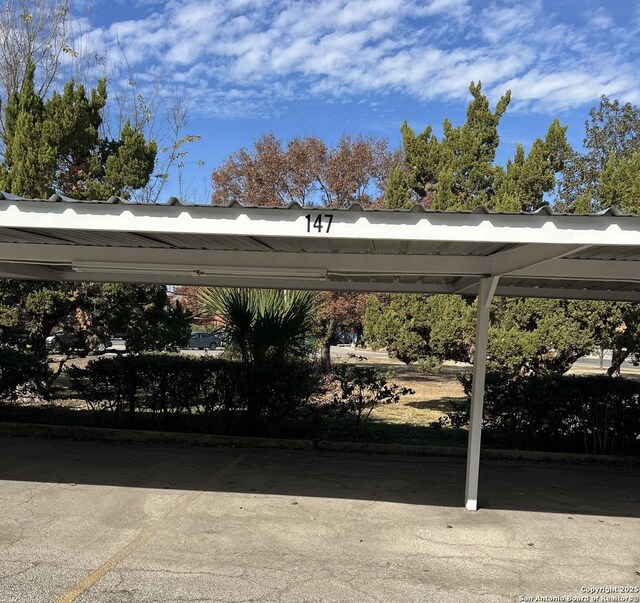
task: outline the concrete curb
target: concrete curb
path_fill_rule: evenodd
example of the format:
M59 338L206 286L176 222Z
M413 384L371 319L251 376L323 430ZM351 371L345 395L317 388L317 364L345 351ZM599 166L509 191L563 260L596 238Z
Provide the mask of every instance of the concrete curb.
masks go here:
M188 446L217 446L247 448L261 448L323 451L376 454L394 454L418 456L466 457L467 448L411 445L321 441L235 436L229 436L105 428L6 422L0 422L0 436L39 437L79 440L145 443L167 443ZM487 449L482 449L481 456L484 460L522 460L544 462L609 465L640 465L640 457L616 455L595 455L571 453Z

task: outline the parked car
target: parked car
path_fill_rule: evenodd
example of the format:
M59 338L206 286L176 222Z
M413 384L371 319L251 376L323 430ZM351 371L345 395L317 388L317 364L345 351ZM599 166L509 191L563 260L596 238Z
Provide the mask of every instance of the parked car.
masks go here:
M205 332L196 332L191 334L187 346L190 349L214 349L223 345L221 338L219 336Z
M60 330L45 339L46 350L55 353L70 351L78 351L86 353L92 351L98 354L105 353L108 348L112 347L112 340L107 336L97 338L89 336L86 332L71 332Z
M332 338L332 345L350 345L354 342L354 337L353 333L348 332L344 331L337 334Z

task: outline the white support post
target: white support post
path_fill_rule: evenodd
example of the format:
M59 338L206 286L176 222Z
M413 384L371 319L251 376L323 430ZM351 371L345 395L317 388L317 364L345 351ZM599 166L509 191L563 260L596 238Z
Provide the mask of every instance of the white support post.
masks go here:
M484 391L487 353L490 306L500 277L481 278L479 285L477 318L470 416L467 457L465 496L465 505L468 511L477 511L481 435L483 414Z

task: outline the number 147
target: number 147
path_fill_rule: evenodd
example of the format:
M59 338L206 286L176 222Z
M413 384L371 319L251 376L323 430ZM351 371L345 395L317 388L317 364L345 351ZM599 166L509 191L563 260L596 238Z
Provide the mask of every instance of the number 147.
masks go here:
M314 221L311 214L307 214L305 217L307 221L307 232L312 232L312 228L316 230L319 234L323 232L329 233L330 228L333 220L333 214L318 214ZM326 224L326 231L324 230Z

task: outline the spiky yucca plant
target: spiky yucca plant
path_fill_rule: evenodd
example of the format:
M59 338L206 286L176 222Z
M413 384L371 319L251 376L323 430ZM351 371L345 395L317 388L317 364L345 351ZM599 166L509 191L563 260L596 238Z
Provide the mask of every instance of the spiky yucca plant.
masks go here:
M308 351L304 340L314 328L317 306L317 296L315 292L306 291L236 288L201 288L198 292L198 299L206 312L221 318L225 322L224 330L228 333L230 340L228 345L231 353L244 362L261 363L272 360L284 360L288 358L306 356Z

